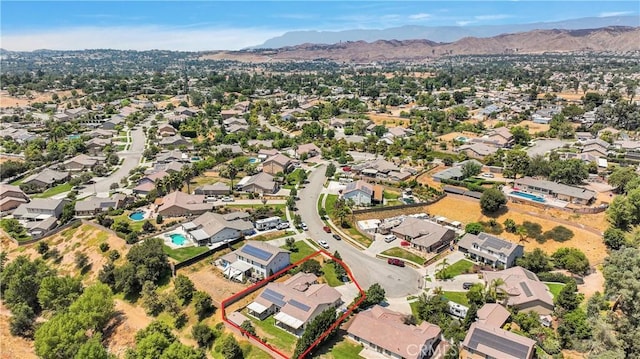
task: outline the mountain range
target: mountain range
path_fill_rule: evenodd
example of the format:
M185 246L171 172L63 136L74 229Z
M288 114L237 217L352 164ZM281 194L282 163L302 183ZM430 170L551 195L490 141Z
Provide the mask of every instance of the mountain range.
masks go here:
M444 56L464 55L527 54L593 52L615 52L619 53L640 52L640 27L607 27L596 29L566 30L536 30L512 34L504 34L488 38L468 37L449 43L441 43L423 39L405 40L379 40L372 42L358 41L333 44L305 44L275 49L264 49L233 51L219 51L204 53L203 58L220 60L224 59L253 62L312 60L324 59L340 62L408 61L423 61Z
M544 22L521 24L474 26L405 26L383 29L366 29L335 31L292 31L266 41L262 44L252 47L252 49L274 49L308 43L321 44L333 44L350 41L359 41L374 42L378 40L404 40L427 39L437 42L454 42L466 37L492 37L502 34L526 32L536 30L563 29L567 30L588 29L616 26L627 26L636 27L640 26L640 16L611 16L609 17L591 17L552 22Z

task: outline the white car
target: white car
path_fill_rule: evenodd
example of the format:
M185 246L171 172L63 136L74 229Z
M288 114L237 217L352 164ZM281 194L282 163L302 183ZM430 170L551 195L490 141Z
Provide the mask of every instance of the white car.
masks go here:
M308 225L307 227L306 223L301 223L301 229L305 231L308 230Z
M482 177L487 178L494 178L494 174L490 173L484 173L483 172Z
M227 196L222 198L222 202L234 202L234 198L233 197L229 197Z
M384 241L387 243L389 243L393 241L398 238L394 235L388 235L384 237Z
M282 222L277 225L277 229L286 229L290 227L290 224L287 222Z
M320 246L326 249L329 249L329 245L326 241L322 240L319 240L318 243Z

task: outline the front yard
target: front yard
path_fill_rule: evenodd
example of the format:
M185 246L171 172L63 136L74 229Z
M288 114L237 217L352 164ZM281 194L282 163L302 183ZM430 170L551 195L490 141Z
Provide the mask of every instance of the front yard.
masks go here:
M49 198L51 197L62 193L71 191L72 187L72 185L68 183L64 183L48 189L45 192L33 195L30 197L37 198Z
M296 241L295 244L296 251L291 251L290 257L292 264L316 252L316 249L311 247L303 241ZM281 248L289 250L289 249L286 245L281 247Z
M471 273L471 269L473 268L474 263L465 259L456 262L446 267L445 271L447 275L444 277L448 278L452 278L457 276L463 274Z
M332 263L326 262L322 267L323 275L325 279L327 284L332 287L335 287L340 286L344 284L341 279L337 277L334 265Z
M385 250L381 254L400 258L405 259L418 264L423 265L427 261L423 258L409 251L399 247L396 247Z
M545 284L549 289L554 299L555 298L559 295L559 294L562 289L565 285L566 284L561 283L549 282L545 282Z
M450 301L469 307L469 302L466 295L467 292L459 292L447 291L443 291L442 293L444 297Z

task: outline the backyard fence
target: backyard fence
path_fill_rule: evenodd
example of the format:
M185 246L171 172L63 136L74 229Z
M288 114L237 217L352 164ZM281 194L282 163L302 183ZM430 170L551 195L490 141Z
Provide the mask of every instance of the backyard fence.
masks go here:
M383 212L386 211L396 210L421 207L433 204L446 197L446 194L442 194L437 197L428 201L424 202L391 206L378 207L362 209L353 210L353 214L355 215L367 213Z
M546 210L551 209L556 209L577 214L595 214L603 212L608 208L608 204L596 207L574 208L558 207L549 205L542 203L527 200L523 199L519 199L512 196L508 196L509 201L513 203L527 205Z

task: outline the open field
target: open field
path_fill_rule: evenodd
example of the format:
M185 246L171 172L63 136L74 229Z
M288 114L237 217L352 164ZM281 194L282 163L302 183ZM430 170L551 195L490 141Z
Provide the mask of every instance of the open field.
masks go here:
M539 124L529 120L527 120L519 123L518 125L527 127L530 134L534 134L538 132L545 132L549 130L550 129L550 125L546 124Z
M12 107L17 106L21 107L37 102L47 102L52 100L52 96L54 93L58 95L61 100L64 97L71 97L71 91L70 90L66 91L62 91L40 92L31 91L31 99L24 96L17 97L15 96L10 96L7 91L0 91L0 107ZM79 96L81 96L82 92L81 90L77 90Z
M217 306L223 300L240 291L246 288L247 285L240 283L230 281L225 278L221 271L212 265L209 260L205 261L202 261L197 264L190 266L183 270L180 270L179 273L186 275L192 280L197 290L200 290L209 293Z
M396 126L404 127L408 127L410 123L409 119L402 118L386 114L376 114L371 112L366 115L377 125L383 125L383 124L387 127L398 127ZM409 109L405 109L406 112L409 112Z

